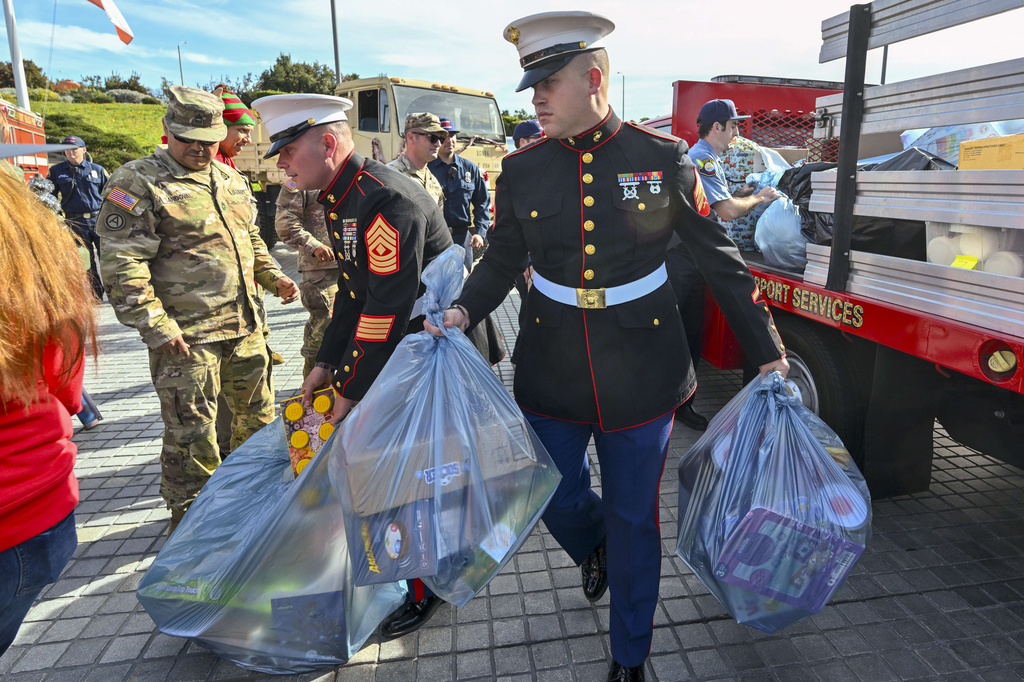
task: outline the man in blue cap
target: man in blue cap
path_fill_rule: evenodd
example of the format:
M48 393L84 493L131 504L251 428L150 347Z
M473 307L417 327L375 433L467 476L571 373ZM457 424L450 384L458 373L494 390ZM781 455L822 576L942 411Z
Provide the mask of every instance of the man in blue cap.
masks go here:
M752 196L749 190L741 190L734 195L730 193L720 157L739 133L739 122L750 117L738 115L732 99L718 99L707 102L700 110L697 119L699 140L689 151L689 156L696 166L708 201L712 210L711 216L726 221L745 216L760 205L770 203L780 196L778 191L769 186ZM703 278L685 245L675 236L666 255L666 263L669 279L675 291L691 357L695 366L700 358L703 309ZM692 430L704 431L707 427L708 419L694 410L692 394L675 412L676 418Z
M783 347L758 288L721 224L707 219L709 207L684 142L620 120L608 105L609 62L600 40L615 28L610 20L589 12L548 12L513 21L503 34L517 48L525 73L518 89L534 88L533 103L546 138L506 155L496 189L496 223L489 236L490 246L465 283L463 294L445 314L445 325L468 329L500 305L530 257L535 271L518 342L514 384L515 398L564 477L543 517L548 530L580 568L585 596L594 602L610 591L609 629L612 657L608 680L642 680L652 638L663 547L658 524L659 488L671 431L673 410L693 392L696 383L672 289L665 274L664 255L673 232L688 245L747 355L763 371L788 372ZM587 446L593 438L601 468L602 497L591 490Z
M474 250L482 248L490 223L490 198L482 172L475 163L456 154L455 149L458 131L450 119L441 117L440 124L447 134L447 138L442 142L436 159L428 162L427 166L443 189L444 197L443 211L446 222L451 230L454 243L461 245L465 248L465 263L467 270L472 271Z
M543 130L536 118L519 122L516 126L513 133L513 140L517 150L540 139L543 137Z
M78 136L68 136L62 141L75 147L63 151L67 161L59 163L49 170L49 178L54 184L53 194L60 200L67 224L82 241L89 253L90 267L90 280L96 299L103 301L103 287L98 270L100 243L95 228L97 215L102 204L101 192L109 177L105 169L101 166L85 159L87 149L84 141Z

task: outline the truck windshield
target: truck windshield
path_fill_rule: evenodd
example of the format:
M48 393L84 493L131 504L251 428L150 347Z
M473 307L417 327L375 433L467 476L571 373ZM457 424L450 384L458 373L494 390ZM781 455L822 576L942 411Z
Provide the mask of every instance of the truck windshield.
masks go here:
M505 136L501 117L495 101L481 96L396 85L393 90L397 109L397 118L400 126L404 125L405 117L410 113L426 112L451 119L458 130L460 137L477 136L501 142Z

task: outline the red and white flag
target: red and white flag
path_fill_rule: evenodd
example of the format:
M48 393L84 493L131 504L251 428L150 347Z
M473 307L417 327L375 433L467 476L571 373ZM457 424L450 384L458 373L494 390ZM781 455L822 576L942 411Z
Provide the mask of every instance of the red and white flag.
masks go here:
M116 6L113 0L88 0L94 5L104 10L110 20L115 26L117 33L121 41L126 44L130 43L133 38L133 34L128 24Z

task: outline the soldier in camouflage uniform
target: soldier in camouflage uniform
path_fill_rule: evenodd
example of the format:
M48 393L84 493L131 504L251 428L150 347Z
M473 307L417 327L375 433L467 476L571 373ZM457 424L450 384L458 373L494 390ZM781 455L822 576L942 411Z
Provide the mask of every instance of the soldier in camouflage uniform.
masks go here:
M226 134L219 97L193 88L171 86L164 126L169 145L144 158L127 163L115 172L108 183L96 226L104 245L100 263L108 297L121 323L137 328L149 349L151 372L165 426L161 456L161 492L172 513L171 532L222 458L216 435L217 398L222 392L233 414L231 447L236 447L274 418L274 399L265 334L266 318L257 304L256 282L288 302L298 299L298 286L277 267L260 237L247 184L237 172L212 160L219 142Z
M298 269L302 277L300 288L302 305L310 314L305 326L301 354L304 358L303 378L307 377L314 366L324 333L331 319L335 295L338 289L338 272L325 222L323 208L317 201L319 190L293 191L286 187L279 193L277 201L276 226L277 234L284 243L298 251Z
M406 116L404 131L405 144L402 153L387 165L412 178L425 189L437 202L440 208L444 206L443 189L437 180L426 166L437 157L441 145L447 137L447 132L442 128L439 117L429 113L413 113Z

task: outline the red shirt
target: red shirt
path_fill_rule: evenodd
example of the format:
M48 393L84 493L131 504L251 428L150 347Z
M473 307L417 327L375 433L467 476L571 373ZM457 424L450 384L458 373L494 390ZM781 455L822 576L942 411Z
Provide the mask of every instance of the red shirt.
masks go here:
M222 150L218 148L215 160L225 164L232 168L238 170L237 169L231 158L225 155Z
M44 378L38 382L41 399L26 410L19 402L5 403L0 408L0 552L13 547L51 528L73 511L79 499L78 483L73 472L77 447L71 440L73 433L71 415L81 411L84 362L80 360L69 377L61 377L60 368L63 358L61 349L49 343L44 350L43 364Z

